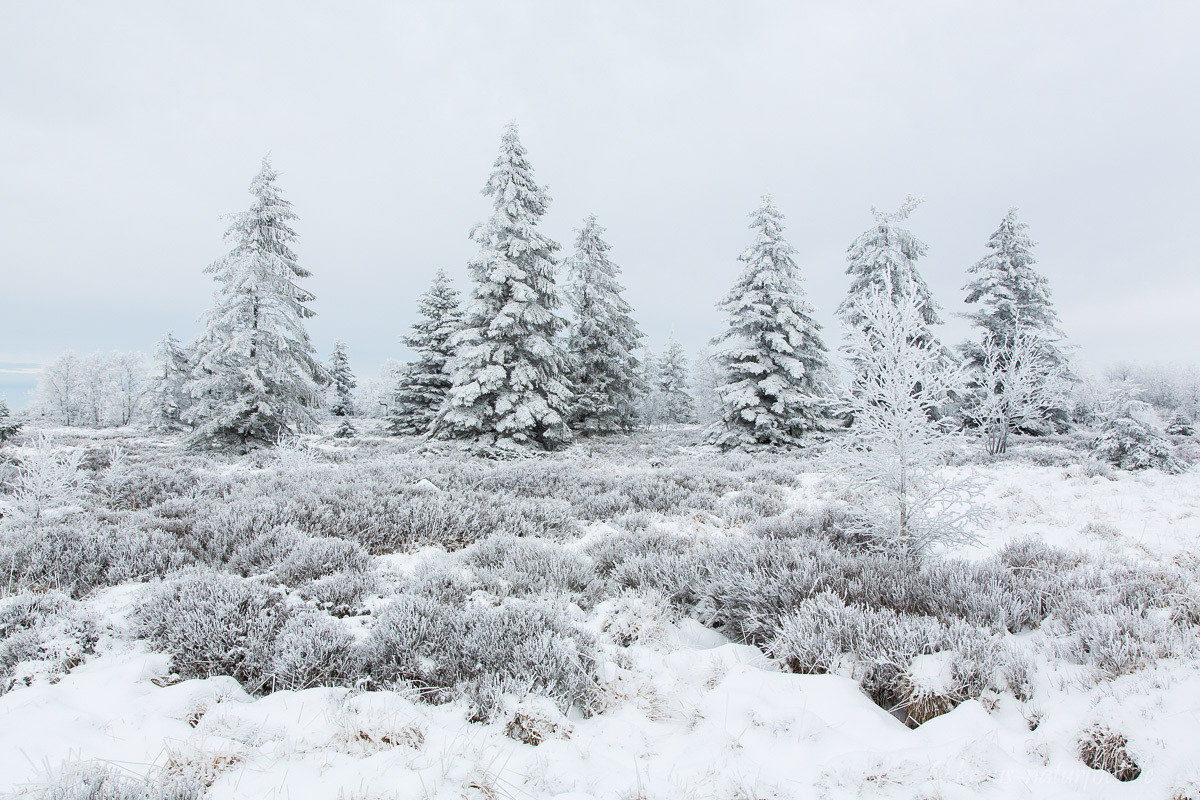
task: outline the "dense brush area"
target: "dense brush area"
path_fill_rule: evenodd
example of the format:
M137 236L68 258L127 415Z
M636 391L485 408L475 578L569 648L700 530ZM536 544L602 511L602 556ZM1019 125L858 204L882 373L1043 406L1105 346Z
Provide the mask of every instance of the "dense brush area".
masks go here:
M756 670L849 678L877 706L914 729L973 700L993 714L1019 714L1033 730L1067 688L1099 700L1139 673L1164 681L1163 663L1194 673L1200 615L1197 549L1167 556L1114 545L1083 550L1029 535L992 537L1012 521L995 512L980 533L985 546L913 560L862 537L853 492L829 471L819 450L800 454L725 454L691 445L692 428L666 432L617 438L550 456L497 460L456 447L365 436L349 444L326 438L244 456L193 455L150 436L66 433L53 440L58 465L78 473L53 506L21 513L20 477L39 456L35 442L7 450L1 479L8 494L0 546L0 691L10 696L62 681L80 666L131 647L169 656L149 679L163 692L204 679L234 679L245 699L336 686L342 704L391 692L505 736L517 747L539 746L595 719L637 708L650 719L665 713L655 672L686 630L762 651ZM23 788L38 797L194 797L205 790L243 797L220 777L248 759L246 736L235 759L197 766L176 751L132 776L84 761ZM1124 478L1087 459L1073 439L1018 446L1003 460L948 454L946 470L1018 469L1073 483L1079 492L1118 491ZM1111 772L1124 780L1138 768L1132 757L1097 757L1097 731L1074 712L1057 722L1073 727L1083 762L1118 764ZM382 746L421 749L422 730L399 727ZM1096 522L1080 534L1114 541L1121 534Z

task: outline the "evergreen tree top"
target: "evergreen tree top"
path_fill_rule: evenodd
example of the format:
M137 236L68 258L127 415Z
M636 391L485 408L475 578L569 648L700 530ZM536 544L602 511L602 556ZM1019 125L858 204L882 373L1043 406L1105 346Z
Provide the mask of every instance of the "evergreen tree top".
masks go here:
M1028 234L1028 225L1017 218L1017 209L1012 208L1006 214L996 231L990 236L987 246L991 252L967 270L974 278L964 286L967 304L979 303L984 307L969 315L975 322L993 333L1000 333L1002 328L1018 323L1062 334L1057 330L1058 318L1051 301L1048 281L1032 268L1036 261L1032 252L1035 243Z
M872 207L875 224L856 239L848 248L846 273L852 276L850 292L839 306L838 313L845 321L856 327L862 322L857 300L875 290L898 301L907 294L916 300L926 326L940 323L937 306L927 285L917 269L915 262L927 253L927 245L901 225L922 201L909 195L896 212L887 213Z

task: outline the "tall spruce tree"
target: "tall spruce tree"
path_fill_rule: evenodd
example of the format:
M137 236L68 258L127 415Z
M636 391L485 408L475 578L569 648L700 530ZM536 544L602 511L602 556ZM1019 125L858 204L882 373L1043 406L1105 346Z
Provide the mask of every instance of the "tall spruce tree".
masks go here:
M449 365L454 353L451 339L461 326L460 295L443 269L439 269L429 290L420 297L418 306L419 318L412 328L411 334L404 338L404 344L416 352L418 357L397 373L397 381L387 415L389 430L394 434L422 435L428 432L445 400L451 384Z
M329 363L328 373L334 397L330 409L331 414L340 417L354 416L354 398L353 391L357 384L352 371L350 367L346 343L338 338L334 344Z
M194 425L193 444L247 443L252 441L274 443L287 434L312 429L315 425L314 409L320 401L320 386L326 382L326 371L316 358L304 321L315 314L307 305L315 298L297 282L311 273L300 265L292 248L297 236L289 224L297 218L290 202L283 198L276 183L278 174L264 157L261 169L249 187L253 200L249 210L235 215L225 235L233 249L204 270L216 280L213 306L205 315L206 328L197 343L197 355L190 392L195 401L187 414Z
M1037 340L1041 368L1037 374L1028 376L1034 383L1030 385L1038 396L1055 394L1044 391L1047 385L1071 378L1066 357L1057 344L1063 339L1047 280L1032 267L1036 262L1032 252L1035 244L1029 236L1027 224L1020 221L1015 208L1008 211L997 230L990 237L987 246L990 252L967 270L972 277L964 287L967 304L978 307L966 315L979 330L979 340L965 343L961 350L967 362L977 372L966 405L966 415L969 421L977 408L986 406L1001 387L987 385L978 376L996 369L1007 370L1020 341ZM1029 433L1047 433L1051 425L1066 427L1069 417L1064 402L1039 407L1039 419L1028 421L1019 428Z
M436 435L502 440L554 450L570 440L566 419L571 395L567 380L567 358L559 337L567 322L557 311L562 301L555 283L555 252L559 246L536 227L548 208L549 196L537 183L514 124L504 132L498 157L483 192L494 201L492 217L472 231L472 238L482 249L469 265L474 284L465 312L463 327L452 340L456 350L449 394L435 425Z
M181 429L190 403L187 389L192 367L191 357L180 341L174 336L173 331L168 331L155 346L155 374L149 411L149 427L154 430L169 431Z
M709 439L725 448L765 445L799 445L804 437L828 428L827 405L818 377L827 367L827 353L812 306L806 301L793 249L783 236L783 217L766 195L760 207L751 214L751 230L755 232L754 242L738 257L745 266L728 295L719 304L728 316L728 328L714 339L723 378L718 388L722 409L721 422L713 426Z
M665 423L691 423L696 421L693 398L690 393L688 384L689 374L688 360L683 346L672 336L668 340L663 354L659 362L658 377L658 386L661 396L661 421Z
M608 258L610 246L603 238L604 229L592 214L578 233L575 254L566 261L570 280L569 300L575 315L568 343L571 368L571 382L575 395L569 422L573 430L591 434L634 429L639 421L639 400L645 390L639 362L634 353L643 336L632 316L632 309L621 295L623 288L618 281L619 267Z

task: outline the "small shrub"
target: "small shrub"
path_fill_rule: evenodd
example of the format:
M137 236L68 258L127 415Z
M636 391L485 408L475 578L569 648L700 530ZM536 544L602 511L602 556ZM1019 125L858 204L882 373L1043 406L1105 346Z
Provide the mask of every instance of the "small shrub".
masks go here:
M1082 762L1091 769L1107 772L1115 777L1118 781L1129 782L1140 776L1142 770L1127 749L1128 741L1126 737L1101 724L1096 724L1083 732L1078 743L1078 754Z
M592 605L599 591L597 577L590 559L560 546L544 542L498 535L476 545L464 553L465 561L494 592L517 597L545 596L550 598L565 597L583 606Z
M271 685L274 690L296 690L320 686L352 686L361 674L361 659L353 637L339 622L324 614L310 613L292 617L284 624L276 638L271 668Z
M170 780L159 782L139 779L123 774L113 767L97 762L64 765L47 783L33 789L29 796L38 800L200 800L203 794L200 786L193 782L181 780Z
M284 585L297 586L336 572L365 572L371 564L369 555L360 543L329 537L317 537L298 543L275 569L276 576Z
M43 594L23 594L0 601L0 694L4 694L20 682L30 682L38 675L48 675L53 679L76 666L95 650L99 635L94 623L84 615L76 602L59 592Z
M174 669L185 678L227 675L236 679L250 692L264 691L270 684L277 637L289 617L282 593L258 582L204 569L193 569L167 582L155 590L150 598L137 608L140 635L171 655Z
M422 690L430 700L449 699L446 690L454 686L463 676L463 654L467 620L461 610L424 597L401 595L379 614L364 644L364 661L370 677L377 685L388 686L405 681Z

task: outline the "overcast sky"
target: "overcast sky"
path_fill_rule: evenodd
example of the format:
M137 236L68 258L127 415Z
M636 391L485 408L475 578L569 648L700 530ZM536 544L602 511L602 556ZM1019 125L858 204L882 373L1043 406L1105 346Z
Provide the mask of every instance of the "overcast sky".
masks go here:
M948 317L962 309L964 275L1010 205L1028 222L1069 338L1089 368L1135 357L1176 363L1200 361L1200 270L1195 243L1200 203L1200 3L973 3L557 2L72 4L7 0L0 29L0 362L41 364L63 350L149 349L165 329L192 338L213 289L202 268L224 252L222 215L248 206L247 186L268 150L298 214L299 254L317 298L311 332L322 355L342 336L361 375L373 374L387 357L406 355L397 340L415 318L415 300L440 265L465 286L469 228L490 210L480 193L506 122L517 121L538 177L554 197L545 229L568 249L583 216L594 212L607 230L632 303L654 348L673 332L693 350L719 329L715 303L737 274L749 214L765 191L775 196L832 346L840 341L831 313L846 290L844 248L871 223L870 207L893 208L910 192L926 199L909 223L930 249L920 266ZM943 335L956 342L968 331L952 320Z

